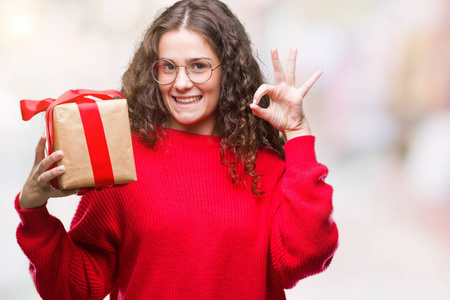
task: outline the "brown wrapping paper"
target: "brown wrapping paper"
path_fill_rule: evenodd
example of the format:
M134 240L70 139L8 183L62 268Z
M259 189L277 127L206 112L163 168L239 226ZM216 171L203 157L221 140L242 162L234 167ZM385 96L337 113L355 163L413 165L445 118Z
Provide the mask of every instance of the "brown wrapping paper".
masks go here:
M56 164L65 166L66 170L64 174L58 177L58 184L60 189L84 188L95 186L94 178L90 159L83 127L78 107L76 103L69 103L55 106L53 110L53 126L54 134L53 151L62 150L65 156ZM115 100L97 101L98 108L101 116L110 157L114 176L115 184L121 184L131 182L137 180L135 168L128 114L128 109L126 99L117 99Z

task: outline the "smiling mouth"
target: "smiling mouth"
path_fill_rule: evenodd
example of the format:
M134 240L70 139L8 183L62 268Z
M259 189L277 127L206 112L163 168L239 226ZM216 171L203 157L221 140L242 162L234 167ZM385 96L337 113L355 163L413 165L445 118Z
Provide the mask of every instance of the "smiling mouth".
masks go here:
M201 100L202 96L196 96L198 97L182 98L172 97L176 103L183 104L191 104L199 102Z

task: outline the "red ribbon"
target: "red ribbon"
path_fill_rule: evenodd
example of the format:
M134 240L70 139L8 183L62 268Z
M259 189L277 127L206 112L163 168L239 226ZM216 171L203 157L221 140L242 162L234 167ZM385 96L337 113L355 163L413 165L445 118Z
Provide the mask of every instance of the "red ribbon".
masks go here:
M22 119L26 121L31 119L34 115L46 110L46 122L48 149L49 156L53 151L53 108L57 105L67 103L76 102L78 106L85 134L92 167L94 176L95 186L97 188L114 184L114 177L102 121L100 115L97 104L94 100L84 97L91 96L104 100L110 100L115 98L111 96L117 96L124 99L120 92L113 90L98 91L78 89L79 90L69 90L56 99L50 98L38 101L34 100L20 100ZM58 188L56 180L51 183L54 187Z
M80 114L85 134L89 154L92 167L95 185L96 188L115 184L113 171L102 121L97 104L94 100L88 100L86 101L77 101L76 103L79 109Z

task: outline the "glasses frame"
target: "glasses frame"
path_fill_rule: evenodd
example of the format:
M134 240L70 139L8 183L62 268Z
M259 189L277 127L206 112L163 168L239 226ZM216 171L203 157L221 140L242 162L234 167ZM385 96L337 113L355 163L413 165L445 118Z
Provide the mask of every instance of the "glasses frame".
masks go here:
M213 68L211 64L208 60L204 59L201 60L204 60L210 66L211 70L209 77L205 80L201 82L198 82L193 80L189 77L189 73L187 69L186 70L187 65L175 65L171 60L162 58L164 59L159 59L155 61L152 65L151 71L153 79L160 84L164 85L168 85L174 83L178 75L180 67L184 67L186 72L186 74L190 81L194 82L199 84L207 82L212 76L213 72L223 64L221 63ZM165 61L173 65L175 68L176 73L174 79L170 82L169 83L165 83L158 81L153 72L153 70L156 64L161 61Z

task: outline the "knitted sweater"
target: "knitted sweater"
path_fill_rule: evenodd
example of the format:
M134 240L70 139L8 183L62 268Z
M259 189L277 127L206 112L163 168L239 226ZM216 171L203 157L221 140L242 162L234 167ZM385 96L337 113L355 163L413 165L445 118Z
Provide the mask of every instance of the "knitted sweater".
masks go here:
M102 299L110 293L112 299L285 299L284 289L291 288L301 279L322 271L328 267L337 246L338 234L336 226L332 219L332 188L324 182L328 169L317 162L314 150L314 136L297 137L285 144L286 162L271 148L261 148L258 153L256 168L264 194L256 198L251 189L251 179L239 165L237 171L245 179L233 185L227 167L220 163L220 138L167 129L167 135L152 149L135 137L133 141L138 180L123 187L114 187L87 193L82 197L68 233L61 222L47 211L46 206L29 210L20 210L16 199L16 208L21 219L17 232L18 242L30 261L30 270L38 291L44 299Z

